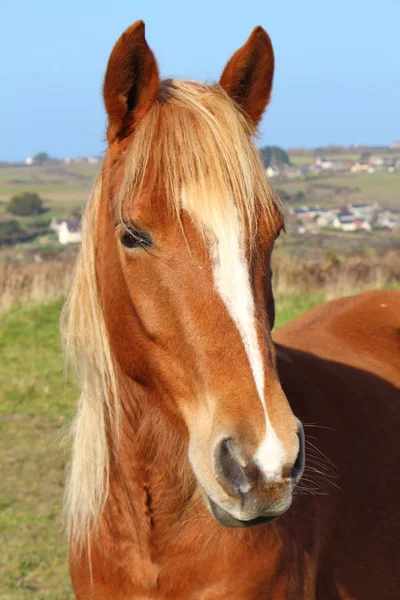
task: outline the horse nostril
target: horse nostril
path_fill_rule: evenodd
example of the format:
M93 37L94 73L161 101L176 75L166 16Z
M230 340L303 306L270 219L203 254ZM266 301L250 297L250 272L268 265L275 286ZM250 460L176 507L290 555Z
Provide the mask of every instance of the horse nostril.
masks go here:
M298 431L297 433L299 441L299 450L297 458L293 468L290 475L291 479L296 483L301 477L304 469L305 459L305 450L304 431L303 426L299 423Z
M232 438L225 438L217 446L215 450L214 461L214 467L216 478L224 489L229 493L246 493L249 489L249 483L244 471L240 464L236 455L234 443Z

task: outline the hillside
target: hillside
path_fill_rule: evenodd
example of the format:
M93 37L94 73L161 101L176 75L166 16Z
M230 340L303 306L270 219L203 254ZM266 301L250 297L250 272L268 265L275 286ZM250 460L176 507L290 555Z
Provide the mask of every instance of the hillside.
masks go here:
M81 213L100 165L85 161L67 164L62 162L46 163L40 166L0 165L0 235L0 261L40 261L52 259L67 248L60 244L56 233L48 228L52 219L68 219ZM365 203L398 212L400 208L400 169L393 172L377 171L373 173L327 172L286 175L271 178L271 182L283 201L286 215L305 205L327 209L345 210L349 204ZM362 253L368 256L372 251L378 254L394 249L398 251L400 246L400 237L397 231L373 231L370 235L359 232L343 234L337 231L308 232L300 237L296 233L299 227L291 227L288 219L287 235L281 245L288 254L296 253L305 258L317 258L316 249L320 249L319 258L323 260L326 250L337 254ZM18 217L6 212L6 203L13 194L30 191L38 193L43 200L44 212L32 217ZM280 148L264 148L267 153L266 159L283 160L285 153ZM312 156L290 156L290 160L301 159L313 160ZM73 255L76 248L72 243L67 249ZM22 243L16 243L12 238L19 239ZM6 233L13 230L13 234Z

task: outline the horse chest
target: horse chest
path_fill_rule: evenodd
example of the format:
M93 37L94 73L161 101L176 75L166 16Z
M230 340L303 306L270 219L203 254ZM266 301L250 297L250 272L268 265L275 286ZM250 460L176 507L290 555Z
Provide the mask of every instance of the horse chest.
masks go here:
M229 543L229 532L224 531L225 539L211 538L205 543L201 533L192 541L191 548L186 544L184 533L180 542L170 547L167 554L162 557L153 556L149 549L127 548L117 554L109 554L106 561L92 555L94 582L92 588L88 577L82 574L87 571L81 563L73 578L78 600L85 600L91 598L121 600L227 600L297 600L313 598L313 593L308 588L308 565L302 556L288 556L282 547L270 548L264 539L257 540L257 533L241 532L242 537L235 533ZM256 543L248 544L252 538Z

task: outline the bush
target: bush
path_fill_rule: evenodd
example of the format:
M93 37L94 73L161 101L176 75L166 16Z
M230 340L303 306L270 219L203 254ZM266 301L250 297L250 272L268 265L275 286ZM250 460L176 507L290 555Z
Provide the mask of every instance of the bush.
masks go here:
M41 165L49 160L50 157L49 156L46 152L40 152L36 154L35 154L33 158L35 164L37 164Z
M281 148L273 146L266 146L260 149L261 157L266 168L270 166L276 166L289 165L290 161L289 157L286 151Z
M19 194L14 195L9 201L6 207L7 212L20 216L27 216L39 214L43 210L43 206L41 198L36 193L30 192L24 192Z
M295 201L304 201L306 197L305 193L303 191L299 191L295 193L293 198L294 198Z
M0 244L6 243L14 238L16 233L17 234L22 232L21 226L17 220L10 220L6 221L0 222Z

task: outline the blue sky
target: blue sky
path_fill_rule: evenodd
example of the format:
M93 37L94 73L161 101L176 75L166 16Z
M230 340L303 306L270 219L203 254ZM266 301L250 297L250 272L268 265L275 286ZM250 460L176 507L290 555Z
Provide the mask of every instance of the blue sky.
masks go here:
M276 52L276 75L272 102L262 124L260 143L280 145L284 147L358 143L387 144L400 137L400 0L336 0L328 3L321 0L251 1L202 0L196 2L169 0L68 0L62 3L51 0L0 0L0 160L18 160L42 150L56 157L97 154L104 151L105 116L100 94L105 65L114 42L128 25L140 18L145 20L148 40L158 59L162 75L216 81L230 56L246 39L255 25L263 25L271 36Z

